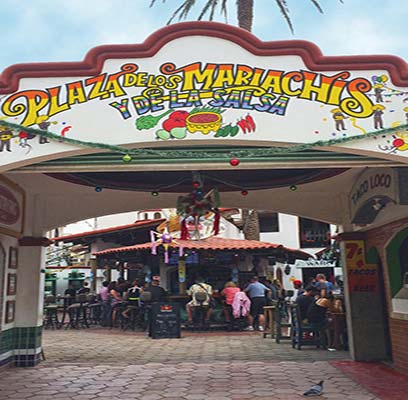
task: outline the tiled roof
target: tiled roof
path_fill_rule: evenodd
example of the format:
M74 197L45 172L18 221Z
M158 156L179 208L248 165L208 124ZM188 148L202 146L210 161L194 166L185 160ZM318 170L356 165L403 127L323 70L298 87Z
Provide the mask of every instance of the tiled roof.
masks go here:
M137 221L131 224L124 225L107 228L84 232L65 236L56 237L51 239L55 242L68 242L76 239L80 239L86 237L95 236L112 233L129 230L141 228L152 227L156 226L166 220L164 219L154 219L152 220L145 220Z
M205 239L199 241L195 240L177 240L177 244L171 244L170 247L178 247L182 246L184 249L205 250L252 250L275 249L280 249L289 253L294 253L298 258L307 259L311 257L310 254L297 250L288 249L281 245L271 243L251 240L228 239L224 238L213 237ZM107 249L94 253L96 256L126 252L131 252L143 250L147 250L151 248L151 242L139 244L131 246Z

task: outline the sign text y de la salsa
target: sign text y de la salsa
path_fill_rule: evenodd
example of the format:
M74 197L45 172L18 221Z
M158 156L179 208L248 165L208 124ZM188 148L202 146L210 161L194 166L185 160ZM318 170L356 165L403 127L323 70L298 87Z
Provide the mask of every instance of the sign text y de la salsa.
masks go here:
M280 70L258 68L245 65L203 63L197 62L177 68L173 63L166 63L160 66L160 74L155 75L140 71L138 65L131 63L123 64L119 72L112 74L106 73L43 90L24 90L11 95L3 102L2 111L5 116L15 117L19 116L23 118L21 124L27 126L35 124L39 115L51 116L70 110L72 106L96 99L120 98L127 95L127 88L142 88L140 94L108 103L125 119L130 118L133 111L140 115L150 112L160 111L166 108L200 107L203 99L212 107L244 109L284 116L291 97L337 106L347 115L359 118L367 118L373 114L372 103L367 94L373 86L367 79L360 77L349 80L350 72L343 71L331 76L303 70L287 72Z

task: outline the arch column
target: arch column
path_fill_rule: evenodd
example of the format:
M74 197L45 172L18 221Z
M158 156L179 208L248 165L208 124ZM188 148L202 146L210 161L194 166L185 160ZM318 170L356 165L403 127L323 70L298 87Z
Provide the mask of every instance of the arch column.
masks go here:
M38 196L27 195L26 205L26 222L23 237L19 239L19 258L14 335L14 362L15 366L23 367L34 366L40 362L42 350L42 329L43 307L45 252L45 247L51 243L47 238L43 237L42 222L44 204Z

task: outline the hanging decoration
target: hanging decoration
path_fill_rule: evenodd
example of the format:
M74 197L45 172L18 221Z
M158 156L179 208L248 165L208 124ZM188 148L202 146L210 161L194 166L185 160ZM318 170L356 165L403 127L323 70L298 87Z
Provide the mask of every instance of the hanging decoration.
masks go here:
M132 161L132 157L128 154L125 154L122 158L123 162L128 163L130 163Z
M327 140L321 140L314 142L295 145L291 145L286 147L270 147L240 150L232 150L224 154L226 161L235 158L238 160L247 158L266 157L276 154L287 154L322 147L327 147L339 145L355 141L364 140L370 137L375 139L382 136L395 133L399 134L404 131L408 130L408 124L402 124L391 128L381 129L349 137L348 136ZM22 131L28 135L41 135L46 138L59 142L91 148L105 150L132 156L141 156L150 155L170 159L181 157L184 154L176 149L164 150L166 149L136 149L138 148L130 149L125 147L103 143L84 141L61 136L48 131L27 127L12 123L0 120L0 126L4 126L9 128L14 131L13 137L17 138ZM192 157L202 159L220 158L220 156L217 152L213 153L209 152L202 151L190 153Z
M193 181L193 190L188 194L184 196L179 196L177 203L177 213L180 217L180 239L185 240L190 239L190 234L187 227L188 223L192 221L195 226L195 235L200 238L199 228L200 220L207 214L211 212L214 213L214 220L212 234L218 235L220 227L220 214L219 209L220 201L218 189L214 188L205 194L204 192L202 180L199 178Z
M157 247L162 245L164 249L164 261L167 265L169 261L169 254L168 250L171 245L179 246L179 257L182 257L184 252L182 247L173 237L169 232L167 226L162 233L154 231L150 231L152 245L151 248L151 252L153 255L157 255Z

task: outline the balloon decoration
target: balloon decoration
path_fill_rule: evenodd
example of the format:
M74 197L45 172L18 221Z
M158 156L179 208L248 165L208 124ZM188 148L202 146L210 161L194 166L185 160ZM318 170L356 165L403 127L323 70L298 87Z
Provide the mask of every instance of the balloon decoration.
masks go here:
M164 260L167 265L169 261L169 254L168 250L170 245L175 245L179 246L179 256L182 257L184 252L183 253L183 248L172 236L166 227L162 233L152 231L150 232L151 236L152 247L151 252L153 255L157 255L157 247L162 245L164 249Z
M218 208L220 204L219 191L215 188L205 194L201 180L195 180L193 183L193 190L187 195L179 197L177 201L177 213L180 217L180 239L185 240L191 239L187 226L187 220L193 219L197 236L199 237L199 223L201 218L210 212L214 213L213 234L216 235L219 233L220 223L220 213Z

